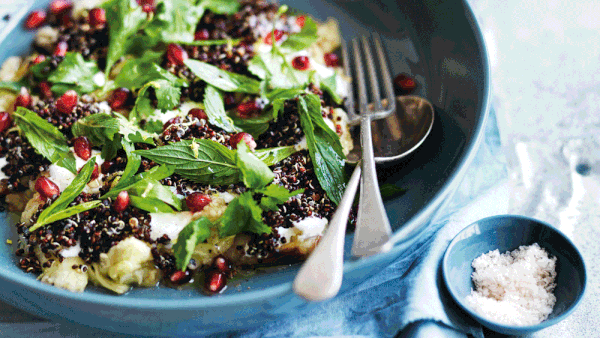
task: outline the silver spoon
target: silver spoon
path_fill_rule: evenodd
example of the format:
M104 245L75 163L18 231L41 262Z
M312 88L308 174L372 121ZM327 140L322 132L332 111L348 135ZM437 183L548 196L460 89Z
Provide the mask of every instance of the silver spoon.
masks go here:
M355 149L348 157L347 162L352 163L357 163L343 196L325 233L314 250L300 269L293 283L293 289L296 294L310 301L319 301L333 298L339 291L343 279L344 243L349 213L360 181L361 166L358 162L360 155L360 142L357 146L355 137ZM434 109L432 104L425 99L417 96L399 96L397 100L397 111L386 118L372 122L373 135L379 135L374 140L375 163L382 163L399 160L406 157L417 149L424 141L431 132L434 121ZM392 243L387 243L382 250L391 248Z

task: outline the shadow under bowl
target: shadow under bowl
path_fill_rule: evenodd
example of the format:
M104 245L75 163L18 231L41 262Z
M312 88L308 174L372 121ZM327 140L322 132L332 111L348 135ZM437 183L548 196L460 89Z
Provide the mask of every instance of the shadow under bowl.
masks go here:
M482 219L466 227L451 241L445 253L442 264L444 283L455 302L482 325L496 332L509 335L522 335L531 333L553 325L566 318L576 307L582 298L586 287L586 269L581 253L565 235L550 225L535 219L514 215L500 215ZM488 319L475 312L466 304L465 299L474 287L471 276L474 270L471 265L473 260L481 255L497 249L502 253L516 249L520 246L529 245L537 243L551 255L557 258L556 265L557 276L555 281L556 285L554 292L556 302L553 311L545 321L535 325L521 326L501 324Z

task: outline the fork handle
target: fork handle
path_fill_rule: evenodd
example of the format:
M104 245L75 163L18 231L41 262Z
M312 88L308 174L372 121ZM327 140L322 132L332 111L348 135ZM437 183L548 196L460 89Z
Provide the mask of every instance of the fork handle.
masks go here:
M388 241L392 233L391 228L383 203L380 192L377 178L372 140L371 121L370 117L366 115L361 121L362 168L363 174L361 182L359 205L352 249L352 255L359 257L366 257L381 252L391 249Z

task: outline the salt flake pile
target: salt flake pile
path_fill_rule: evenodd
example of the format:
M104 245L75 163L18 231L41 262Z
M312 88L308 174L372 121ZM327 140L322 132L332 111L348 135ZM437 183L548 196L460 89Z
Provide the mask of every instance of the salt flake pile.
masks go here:
M475 270L471 276L476 287L464 301L477 313L497 323L522 326L538 324L547 318L552 311L556 298L552 293L555 287L554 281L556 276L555 266L556 258L550 258L546 251L536 243L529 246L522 246L511 252L500 254L498 249L478 257L473 261L472 265Z

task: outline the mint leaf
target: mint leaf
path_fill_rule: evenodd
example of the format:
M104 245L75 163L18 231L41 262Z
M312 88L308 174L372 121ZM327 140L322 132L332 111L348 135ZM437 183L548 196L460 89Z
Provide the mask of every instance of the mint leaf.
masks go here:
M212 224L206 217L202 217L195 220L186 225L179 234L176 242L173 246L173 251L176 261L177 268L182 271L185 271L194 251L195 247L200 243L205 241L210 237L211 231L210 229Z
M95 161L95 157L92 157L81 169L80 171L69 185L65 189L53 203L41 212L36 223L28 230L33 231L51 222L48 221L57 221L53 215L62 211L81 193L89 181L94 169ZM61 215L66 215L69 213L64 213Z
M106 74L109 74L112 67L118 59L125 55L128 47L128 39L136 33L143 25L146 22L147 14L142 11L141 6L138 5L135 0L109 0L102 5L106 13L106 17L109 29L109 44L106 63Z
M345 187L345 181L344 168L345 160L339 140L337 136L325 123L321 114L319 98L315 94L310 94L299 98L298 107L300 114L301 125L306 137L310 156L313 162L315 173L322 187L333 202L338 204L342 197Z
M305 23L302 29L299 33L292 34L281 44L280 48L286 52L291 51L298 51L306 49L313 45L317 41L318 37L317 32L318 28L316 22L311 18L305 15Z
M154 198L150 198L146 197L144 198L132 195L130 195L130 201L131 205L139 209L152 213L173 213L174 211L170 206L158 199Z
M291 197L295 196L304 192L304 189L301 189L290 192L285 187L275 184L271 184L265 188L257 191L265 196L261 198L260 207L266 210L276 211L279 209L277 205L282 204L288 201Z
M119 132L120 124L117 119L109 114L103 113L96 114L93 114L78 120L72 127L72 132L75 137L86 136L90 141L90 142L96 146L100 146L113 140L115 134Z
M35 113L23 107L18 107L16 111L12 114L13 119L28 141L36 150L39 153L46 158L52 163L57 163L66 168L72 172L76 173L75 166L75 160L68 146L65 136L54 126Z
M195 1L187 0L172 0L160 2L156 7L155 14L153 19L144 30L146 34L163 42L194 41L194 34L198 23L204 12L204 6L195 6Z
M205 7L214 13L219 14L227 14L225 15L235 14L239 10L241 3L237 0L200 0L200 5Z
M231 201L220 219L219 233L221 237L231 236L243 232L251 232L259 234L272 232L271 228L264 223L262 219L262 210L255 200L254 201L252 192L248 191L243 193L235 199Z
M204 46L225 45L237 46L242 40L240 39L220 39L218 40L206 40L184 41L178 41L177 43L184 45L193 46Z
M265 112L259 116L250 118L245 118L243 119L236 116L232 116L231 118L235 126L239 129L250 134L255 138L257 138L262 134L268 130L269 126L269 122L273 120L272 114Z
M157 55L159 60L163 53L156 54L150 51L142 57L137 59L131 59L125 62L121 71L115 78L113 86L116 88L121 87L127 88L131 90L135 90L142 87L151 81L158 80L166 80L179 87L187 85L186 80L177 77L155 63Z
M344 101L343 100L337 93L337 84L336 77L337 79L337 74L333 74L333 75L327 78L321 79L320 84L320 89L321 89L329 94L335 103L340 104Z
M307 86L309 82L311 72L305 71L299 71L295 69L285 60L285 56L276 48L271 52L256 53L254 57L250 60L248 70L253 74L266 81L268 88L275 89L279 88L283 89L298 88L303 88Z
M208 85L205 90L204 97L204 104L206 113L208 117L209 123L222 129L230 133L239 131L234 125L233 121L227 114L224 107L223 98L219 90L212 86Z
M146 198L160 201L167 204L171 206L177 210L182 210L182 205L181 200L167 187L161 184L158 180L150 179L145 179L137 182L127 189L130 195L137 196L146 199Z
M117 119L119 123L119 133L124 136L127 141L133 143L139 143L154 144L154 138L158 136L157 134L150 133L138 127L138 125L133 122L128 120L120 114L114 114Z
M155 167L145 172L140 173L129 179L126 178L122 185L118 185L114 187L107 193L100 197L102 199L116 197L118 193L125 190L129 191L133 189L142 189L139 187L147 188L149 182L157 182L173 174L173 168L169 166L163 165L158 167Z
M65 89L75 87L80 93L88 93L100 88L103 83L96 83L94 80L94 76L100 72L100 71L95 61L85 61L80 53L68 52L62 62L58 66L56 70L49 75L48 80L54 84L71 85L64 87Z
M243 139L237 146L236 158L236 163L242 174L243 181L246 187L253 189L260 189L265 187L272 182L275 176L268 166L251 152Z
M0 81L0 89L5 90L7 90L15 93L19 93L21 88L23 85L23 84L19 82L7 81Z
M40 226L38 221L38 228L44 225L53 223L59 220L67 218L72 216L95 208L101 205L103 202L96 200L92 201L86 202L72 206L52 214L44 220L43 224Z
M271 166L276 164L295 153L298 151L295 146L286 146L280 147L257 149L253 154L257 157L268 166Z
M134 176L137 172L141 164L141 157L138 155L133 153L135 150L134 145L124 139L121 139L121 144L126 153L127 159L127 163L125 168L117 184L113 187L109 193L114 193L113 190L120 192L122 188L127 186L131 183Z
M246 76L223 70L207 63L192 59L186 59L185 63L195 75L205 82L224 91L231 92L239 92L252 94L256 94L260 93L260 82L256 80Z

